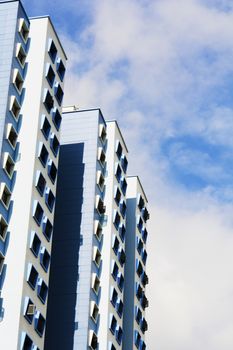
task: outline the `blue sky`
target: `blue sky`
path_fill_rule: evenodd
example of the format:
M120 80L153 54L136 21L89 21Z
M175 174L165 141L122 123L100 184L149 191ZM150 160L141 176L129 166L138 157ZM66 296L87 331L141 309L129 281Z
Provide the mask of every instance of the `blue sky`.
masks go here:
M60 1L52 2L46 1L24 0L24 5L30 16L50 14L69 56L65 100L67 104L77 104L81 108L100 107L106 119L116 118L119 122L130 150L130 172L140 174L150 201L151 216L148 270L152 277L148 292L151 300L148 315L150 326L148 337L148 349L172 350L229 350L233 347L233 325L232 321L233 303L233 257L233 222L232 218L233 200L233 136L233 2L229 0L143 0Z

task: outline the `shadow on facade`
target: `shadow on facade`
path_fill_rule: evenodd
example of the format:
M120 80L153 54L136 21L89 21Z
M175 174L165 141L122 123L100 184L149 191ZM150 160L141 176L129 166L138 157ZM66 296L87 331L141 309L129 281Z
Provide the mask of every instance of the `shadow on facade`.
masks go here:
M83 182L84 170L83 157L84 143L75 144L62 145L60 151L57 184L57 188L54 225L50 272L48 302L45 341L45 350L73 350L74 344L76 299L78 277L79 273L78 268L80 237L81 209L83 200Z

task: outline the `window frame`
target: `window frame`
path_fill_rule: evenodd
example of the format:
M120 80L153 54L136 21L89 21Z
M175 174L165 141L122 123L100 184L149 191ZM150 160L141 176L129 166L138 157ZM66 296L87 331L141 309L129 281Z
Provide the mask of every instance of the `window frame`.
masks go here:
M5 137L12 148L14 151L16 148L18 136L18 133L12 123L7 123L6 128L6 130ZM13 132L16 136L15 143L13 144L10 140L10 138L9 138L12 131L13 131Z
M9 152L4 152L3 155L3 168L5 172L10 179L12 179L14 173L15 163L15 162L11 156ZM10 172L8 172L7 167L8 169L7 163L9 164L10 168Z
M30 249L35 257L37 258L39 254L41 246L41 241L39 237L35 231L33 231L31 232L30 243ZM33 243L35 239L36 239L39 245L38 248L38 250L35 250L33 247Z
M10 190L6 183L2 182L0 184L0 201L4 207L8 210L10 205L12 192ZM3 195L5 196L6 194L6 203L3 199Z
M15 95L11 95L10 100L10 104L9 109L15 121L18 122L21 110L21 105L18 100L16 96ZM13 107L16 106L17 110L17 113L13 112Z

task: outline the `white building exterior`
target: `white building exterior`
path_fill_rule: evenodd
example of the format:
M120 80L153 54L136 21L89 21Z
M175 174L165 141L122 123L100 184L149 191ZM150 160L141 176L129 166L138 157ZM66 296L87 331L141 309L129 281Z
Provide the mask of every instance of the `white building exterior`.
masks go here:
M148 277L146 273L147 252L146 248L147 236L147 220L149 219L149 215L147 207L148 203L147 198L140 181L137 176L128 176L127 181L128 185L127 192L126 232L126 241L125 248L126 252L125 279L124 309L123 330L123 350L133 349L146 350L146 345L145 334L148 327L146 319L145 310L148 305L148 301L146 295L146 286L148 282Z
M126 176L128 163L127 158L128 150L116 121L107 121L107 136L108 140L107 155L107 168L106 189L105 200L106 206L107 224L103 230L103 246L102 250L103 258L103 263L101 283L100 315L99 338L99 349L113 350L116 349L122 349L123 323L123 307L124 285L125 245L125 230L126 208L126 193L127 187Z
M24 81L27 73L27 67L25 63L29 45L28 37L30 24L26 13L20 1L0 1L0 92L0 155L1 159L0 166L0 322L4 322L4 311L5 307L3 298L1 296L4 287L4 283L7 272L7 265L5 260L8 250L10 238L9 224L14 208L14 203L12 199L12 194L17 176L16 177L15 164L18 157L19 143L18 136L23 117L21 108L25 93Z
M100 109L86 110L77 110L73 108L64 108L61 132L61 146L58 175L57 198L55 213L53 245L52 251L51 274L49 284L48 312L45 345L45 350L82 349L97 349L99 340L98 328L101 321L99 315L99 303L102 293L100 285L102 268L104 263L102 252L103 236L102 232L105 221L105 199L106 151L107 144L106 139L106 124ZM57 332L57 337L53 335Z
M56 189L56 175L58 163L59 143L59 131L61 120L61 114L66 56L49 17L31 18L30 37L30 47L27 59L27 76L25 82L26 93L23 100L22 112L25 118L22 124L19 139L20 143L19 160L16 164L16 168L18 179L13 193L14 207L10 224L11 238L6 259L8 270L5 281L4 298L6 303L4 321L1 325L0 329L1 349L43 349L47 301L52 230Z

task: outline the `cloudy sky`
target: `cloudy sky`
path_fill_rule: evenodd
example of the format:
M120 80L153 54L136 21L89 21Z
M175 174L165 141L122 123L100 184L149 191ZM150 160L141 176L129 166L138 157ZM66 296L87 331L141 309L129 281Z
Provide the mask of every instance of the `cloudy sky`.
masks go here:
M100 107L106 119L116 118L119 122L129 148L130 167L129 172L140 176L149 198L151 211L148 268L150 283L147 291L150 301L150 307L148 311L149 327L147 338L148 350L232 350L233 344L233 105L233 0L227 0L59 0L53 1L23 0L25 7L30 16L50 14L69 57L65 100L65 104L76 104L81 108Z

